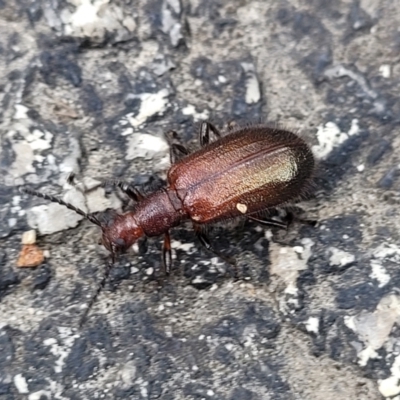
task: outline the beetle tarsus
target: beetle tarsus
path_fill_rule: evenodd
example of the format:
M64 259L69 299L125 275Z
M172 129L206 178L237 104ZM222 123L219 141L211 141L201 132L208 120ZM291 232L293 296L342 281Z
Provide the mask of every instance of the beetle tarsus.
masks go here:
M219 131L214 125L209 122L203 122L201 125L199 133L199 138L200 146L202 147L208 145L209 143L218 139L221 137L221 133ZM210 132L215 136L212 140L210 137Z
M162 253L163 257L163 265L164 273L165 275L169 275L171 271L172 263L172 262L171 241L169 232L166 232L164 236L164 240Z
M252 216L248 216L248 219L257 223L264 226L274 226L282 229L287 230L288 226L288 224L268 218L260 218Z

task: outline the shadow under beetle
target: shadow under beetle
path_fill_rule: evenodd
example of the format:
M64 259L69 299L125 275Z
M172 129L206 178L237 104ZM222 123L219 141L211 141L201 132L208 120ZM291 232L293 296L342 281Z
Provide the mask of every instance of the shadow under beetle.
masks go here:
M186 148L179 143L176 132L171 131L166 134L170 144L171 166L167 174L167 186L145 196L135 187L120 181L111 182L136 203L129 211L122 213L112 210L89 214L58 198L27 188L21 188L23 192L58 203L74 211L100 227L102 231L101 243L110 251L111 257L103 277L83 316L83 321L108 278L117 254L125 251L140 238L164 235L163 252L163 264L165 273L170 274L172 261L171 252L170 229L177 226L186 220L190 220L201 243L208 249L226 261L232 262L212 247L203 229L206 225L240 217L244 217L265 225L272 225L285 228L287 224L263 217L261 213L300 200L309 190L311 186L315 163L312 152L304 140L295 134L286 130L262 125L255 125L243 127L232 126L227 135L223 136L211 123L203 122L200 129L199 138L201 149L190 154Z

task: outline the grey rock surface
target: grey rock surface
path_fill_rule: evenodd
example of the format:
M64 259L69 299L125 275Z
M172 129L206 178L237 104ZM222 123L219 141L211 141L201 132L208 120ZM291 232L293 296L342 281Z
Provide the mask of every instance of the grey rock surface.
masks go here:
M386 0L284 1L233 0L228 2L205 0L40 0L0 1L0 219L0 399L238 399L249 400L274 399L400 399L400 314L399 180L400 2ZM94 187L101 180L120 179L149 188L161 185L169 165L168 148L163 133L173 128L195 149L199 122L207 118L220 127L232 120L240 124L264 122L276 123L299 131L310 144L319 160L314 196L301 205L307 217L319 220L316 227L294 224L287 233L247 223L211 231L214 246L237 259L242 279L234 282L225 263L202 250L187 225L173 230L174 269L171 277L159 288L162 237L120 258L82 329L77 323L105 270L107 253L97 245L98 228L61 208L18 192L20 184L63 197L90 212L121 205L115 194ZM33 227L38 229L38 246L47 253L46 263L34 269L16 268L22 234ZM68 174L75 173L79 184L91 189L86 199L67 183Z

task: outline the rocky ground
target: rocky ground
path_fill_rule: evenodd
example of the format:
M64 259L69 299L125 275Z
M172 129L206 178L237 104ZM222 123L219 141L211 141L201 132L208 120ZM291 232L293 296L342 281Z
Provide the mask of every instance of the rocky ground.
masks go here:
M0 399L244 399L371 400L400 397L400 318L399 175L400 55L400 3L388 0L297 1L123 0L0 0L0 129L1 135L0 218ZM82 328L77 324L105 269L107 253L97 244L99 228L57 205L19 193L21 184L62 197L89 211L119 206L119 197L100 188L91 190L87 197L66 182L69 173L76 173L78 185L94 188L97 179L123 179L149 189L163 183L169 163L168 148L162 132L174 129L195 149L199 122L206 118L221 127L228 123L275 123L297 130L310 143L318 160L314 195L301 205L307 217L319 221L316 227L294 223L288 232L262 228L250 222L214 229L210 234L216 247L237 260L242 279L236 282L226 274L230 267L201 248L188 225L172 231L174 264L172 276L159 288L162 237L135 248L136 253L121 257ZM35 228L39 234L31 256L46 257L38 268L18 268L22 233ZM25 236L24 243L35 241Z

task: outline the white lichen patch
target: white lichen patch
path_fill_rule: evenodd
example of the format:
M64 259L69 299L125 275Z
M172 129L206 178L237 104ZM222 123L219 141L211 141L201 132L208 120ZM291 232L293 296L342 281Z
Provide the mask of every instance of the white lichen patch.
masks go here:
M369 276L373 279L377 280L379 283L378 285L380 288L385 286L390 280L390 276L387 272L385 268L383 267L379 261L375 260L371 260L370 264L371 268L371 273Z
M169 91L165 88L156 93L144 93L137 95L131 95L126 98L130 99L139 98L141 102L139 113L135 115L133 113L127 114L125 118L129 123L132 127L137 128L141 126L145 123L148 118L157 115L162 115L166 110L169 102L168 99Z
M380 392L384 397L391 398L396 395L400 394L400 355L397 355L395 358L390 370L391 372L391 376L385 379L378 381L378 388Z
M242 62L241 65L245 73L246 89L245 98L246 104L251 104L258 103L261 97L260 86L256 73L254 64Z
M132 15L126 15L121 8L107 0L69 0L68 2L76 8L71 12L67 7L62 11L60 16L64 27L64 33L71 36L83 38L89 38L95 42L101 42L105 40L107 34L112 34L116 35L115 41L127 40L136 29L136 23Z
M319 331L319 318L315 317L311 317L306 321L305 326L308 332L318 335Z
M136 158L140 158L151 159L156 155L164 155L169 151L169 147L167 142L164 138L148 134L142 133L136 133L128 137L126 160L131 160Z
M207 120L209 117L209 111L207 110L205 110L201 112L197 112L194 106L190 104L183 108L182 107L182 111L183 115L192 115L195 122L196 121L200 121Z
M313 152L318 159L325 159L335 148L339 146L350 138L350 137L359 133L358 119L353 119L350 128L348 132L341 132L340 128L333 122L328 122L324 125L319 125L317 133L317 137L319 144L312 147Z
M50 347L50 351L53 355L57 357L54 367L54 371L57 373L61 373L65 364L65 361L68 356L75 341L80 336L76 334L73 334L71 329L67 328L59 327L58 329L60 336L61 340L62 339L61 343L58 339L50 338L46 339L43 344L48 347Z
M161 13L161 19L162 25L161 29L165 34L169 35L172 46L176 47L183 38L182 29L182 25L180 22L179 17L181 10L180 2L176 0L164 0L162 4Z
M83 217L71 210L69 210L63 206L55 203L51 203L44 205L36 206L27 211L27 217L28 225L38 230L41 235L50 234L67 229L76 227ZM87 211L84 203L79 205L85 212ZM74 203L75 204L78 202L76 197ZM81 196L77 194L77 197Z
M370 358L377 358L378 356L377 352L385 343L388 339L394 324L400 322L400 296L390 295L382 299L374 312L363 312L356 316L345 317L345 324L356 333L364 344L364 349L358 353L360 366L365 366Z
M36 172L35 171L34 163L42 164L45 159L41 154L41 152L50 148L53 140L53 134L47 131L38 129L37 127L34 127L32 122L27 115L28 108L20 104L15 106L13 118L13 123L11 123L7 136L11 143L15 158L8 171L9 175L14 179L19 178L27 174Z
M314 243L311 239L305 237L302 241L302 251L300 251L299 246L292 247L280 245L272 242L270 245L270 252L271 266L270 268L271 276L276 276L285 286L285 293L292 296L288 301L296 305L296 296L298 295L297 280L300 271L307 269L307 262L312 253L311 248Z
M352 263L356 260L354 255L334 247L330 247L329 249L330 255L331 253L329 260L330 265L336 266L343 267Z
M15 374L13 381L18 393L22 394L26 394L29 393L28 385L25 377L21 374L17 374L16 376Z

